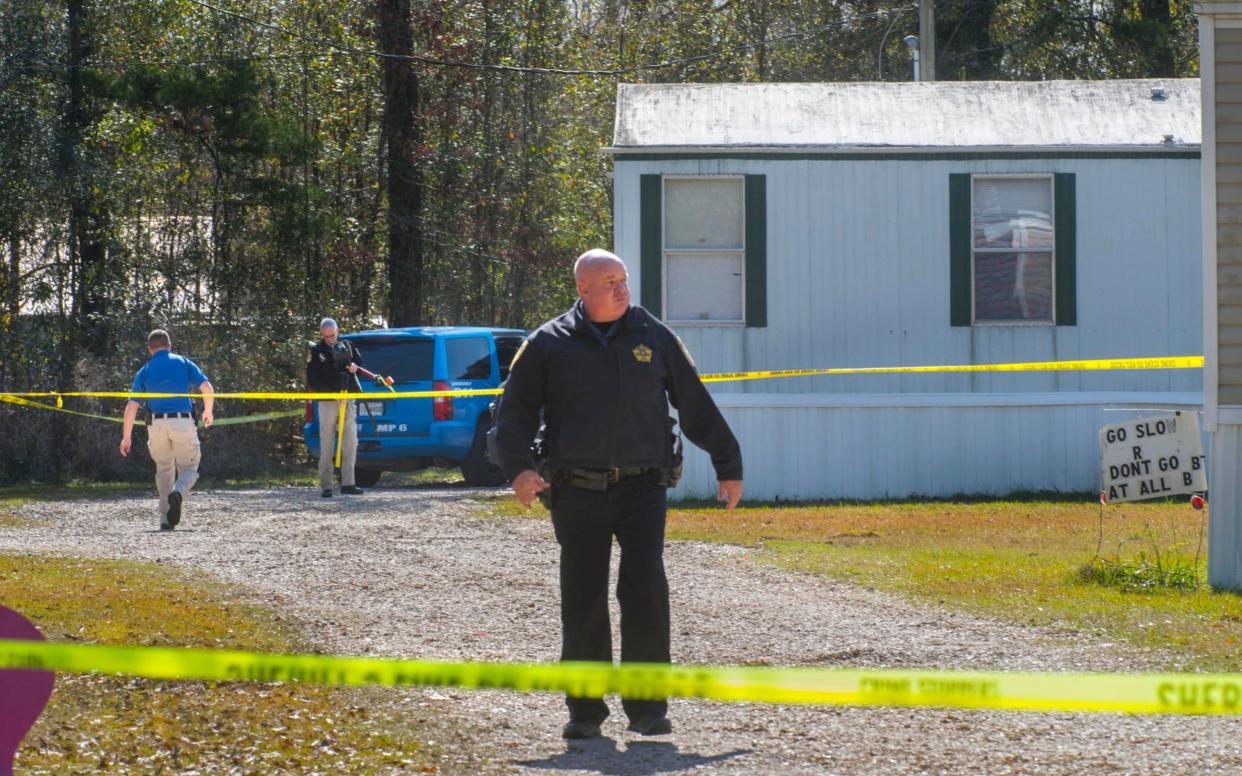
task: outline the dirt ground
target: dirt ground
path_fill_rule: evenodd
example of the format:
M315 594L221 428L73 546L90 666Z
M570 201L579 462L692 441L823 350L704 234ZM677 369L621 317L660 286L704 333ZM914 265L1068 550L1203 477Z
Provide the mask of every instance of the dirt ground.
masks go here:
M318 489L298 488L195 493L187 502L183 526L171 534L157 532L151 498L37 503L20 509L34 524L0 530L0 550L170 563L243 586L256 602L282 609L304 624L313 643L330 652L435 659L554 661L558 655L557 545L546 521L480 517L495 491L454 488L380 486L359 498L320 499ZM1242 773L1242 739L1235 719L778 706L671 700L672 736L645 738L625 731L625 718L615 697L603 738L567 743L558 735L567 715L558 695L442 690L392 690L390 696L427 735L445 773L588 774L931 774ZM1159 664L1161 657L1083 637L945 613L843 583L768 568L758 562L753 548L673 541L665 552L673 601L673 660L684 663L1078 671L1141 671Z

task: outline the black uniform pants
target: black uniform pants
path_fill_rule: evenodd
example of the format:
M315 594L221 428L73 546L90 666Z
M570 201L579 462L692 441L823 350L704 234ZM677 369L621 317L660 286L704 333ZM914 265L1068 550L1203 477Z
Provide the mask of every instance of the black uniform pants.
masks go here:
M615 534L621 551L617 595L621 607L621 662L670 663L670 623L668 586L663 561L663 551L666 510L666 487L654 484L652 477L639 476L612 483L606 493L557 484L551 511L556 537L560 547L560 578L562 621L562 661L613 661L608 602L608 584L612 538ZM602 698L567 697L571 719L601 723L610 713ZM623 708L631 720L667 711L667 701L622 699Z

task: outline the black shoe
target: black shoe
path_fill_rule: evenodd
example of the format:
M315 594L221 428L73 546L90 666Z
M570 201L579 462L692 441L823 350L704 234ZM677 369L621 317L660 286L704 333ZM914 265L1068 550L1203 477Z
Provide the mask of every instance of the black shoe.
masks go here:
M562 737L566 739L584 739L593 738L599 736L601 732L600 726L593 722L582 720L572 720L564 726L562 733Z
M159 530L162 532L170 532L174 530L173 527L165 523L161 523Z
M178 525L181 517L182 499L182 494L174 490L169 494L168 499L169 508L166 517L166 522L169 527L172 528Z
M328 489L323 489L321 493L321 498L329 498L333 496L333 492L330 488Z
M343 495L361 495L365 492L363 490L353 485L342 486L340 490Z
M631 721L627 728L630 731L638 733L645 736L656 735L666 735L672 733L672 727L671 722L664 714L655 714L638 719L640 720Z

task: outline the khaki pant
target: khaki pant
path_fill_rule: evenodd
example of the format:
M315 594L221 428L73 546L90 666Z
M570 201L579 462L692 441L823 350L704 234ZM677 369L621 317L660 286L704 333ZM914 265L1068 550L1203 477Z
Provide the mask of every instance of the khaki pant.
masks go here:
M178 491L184 500L197 480L201 453L194 420L189 418L168 418L153 420L148 428L148 448L152 459L156 465L156 482L159 495L159 520L163 525L168 509L168 496L174 490Z
M322 400L317 402L320 441L319 474L321 488L327 490L333 488L333 473L338 433L339 408L342 402L335 400ZM357 443L356 402L349 400L344 402L346 408L344 434L342 440L340 475L340 482L343 487L353 486L355 482L355 466Z

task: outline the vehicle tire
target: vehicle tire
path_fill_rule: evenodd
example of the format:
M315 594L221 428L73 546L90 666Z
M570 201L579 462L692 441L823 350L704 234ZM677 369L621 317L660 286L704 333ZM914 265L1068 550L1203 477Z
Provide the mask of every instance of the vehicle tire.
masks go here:
M499 467L488 460L486 453L486 435L491 425L489 421L483 420L478 424L471 448L466 458L461 463L461 470L466 484L474 486L496 486L504 483L504 477Z
M375 486L381 478L383 471L378 469L362 468L355 468L355 481L358 487L369 488Z

